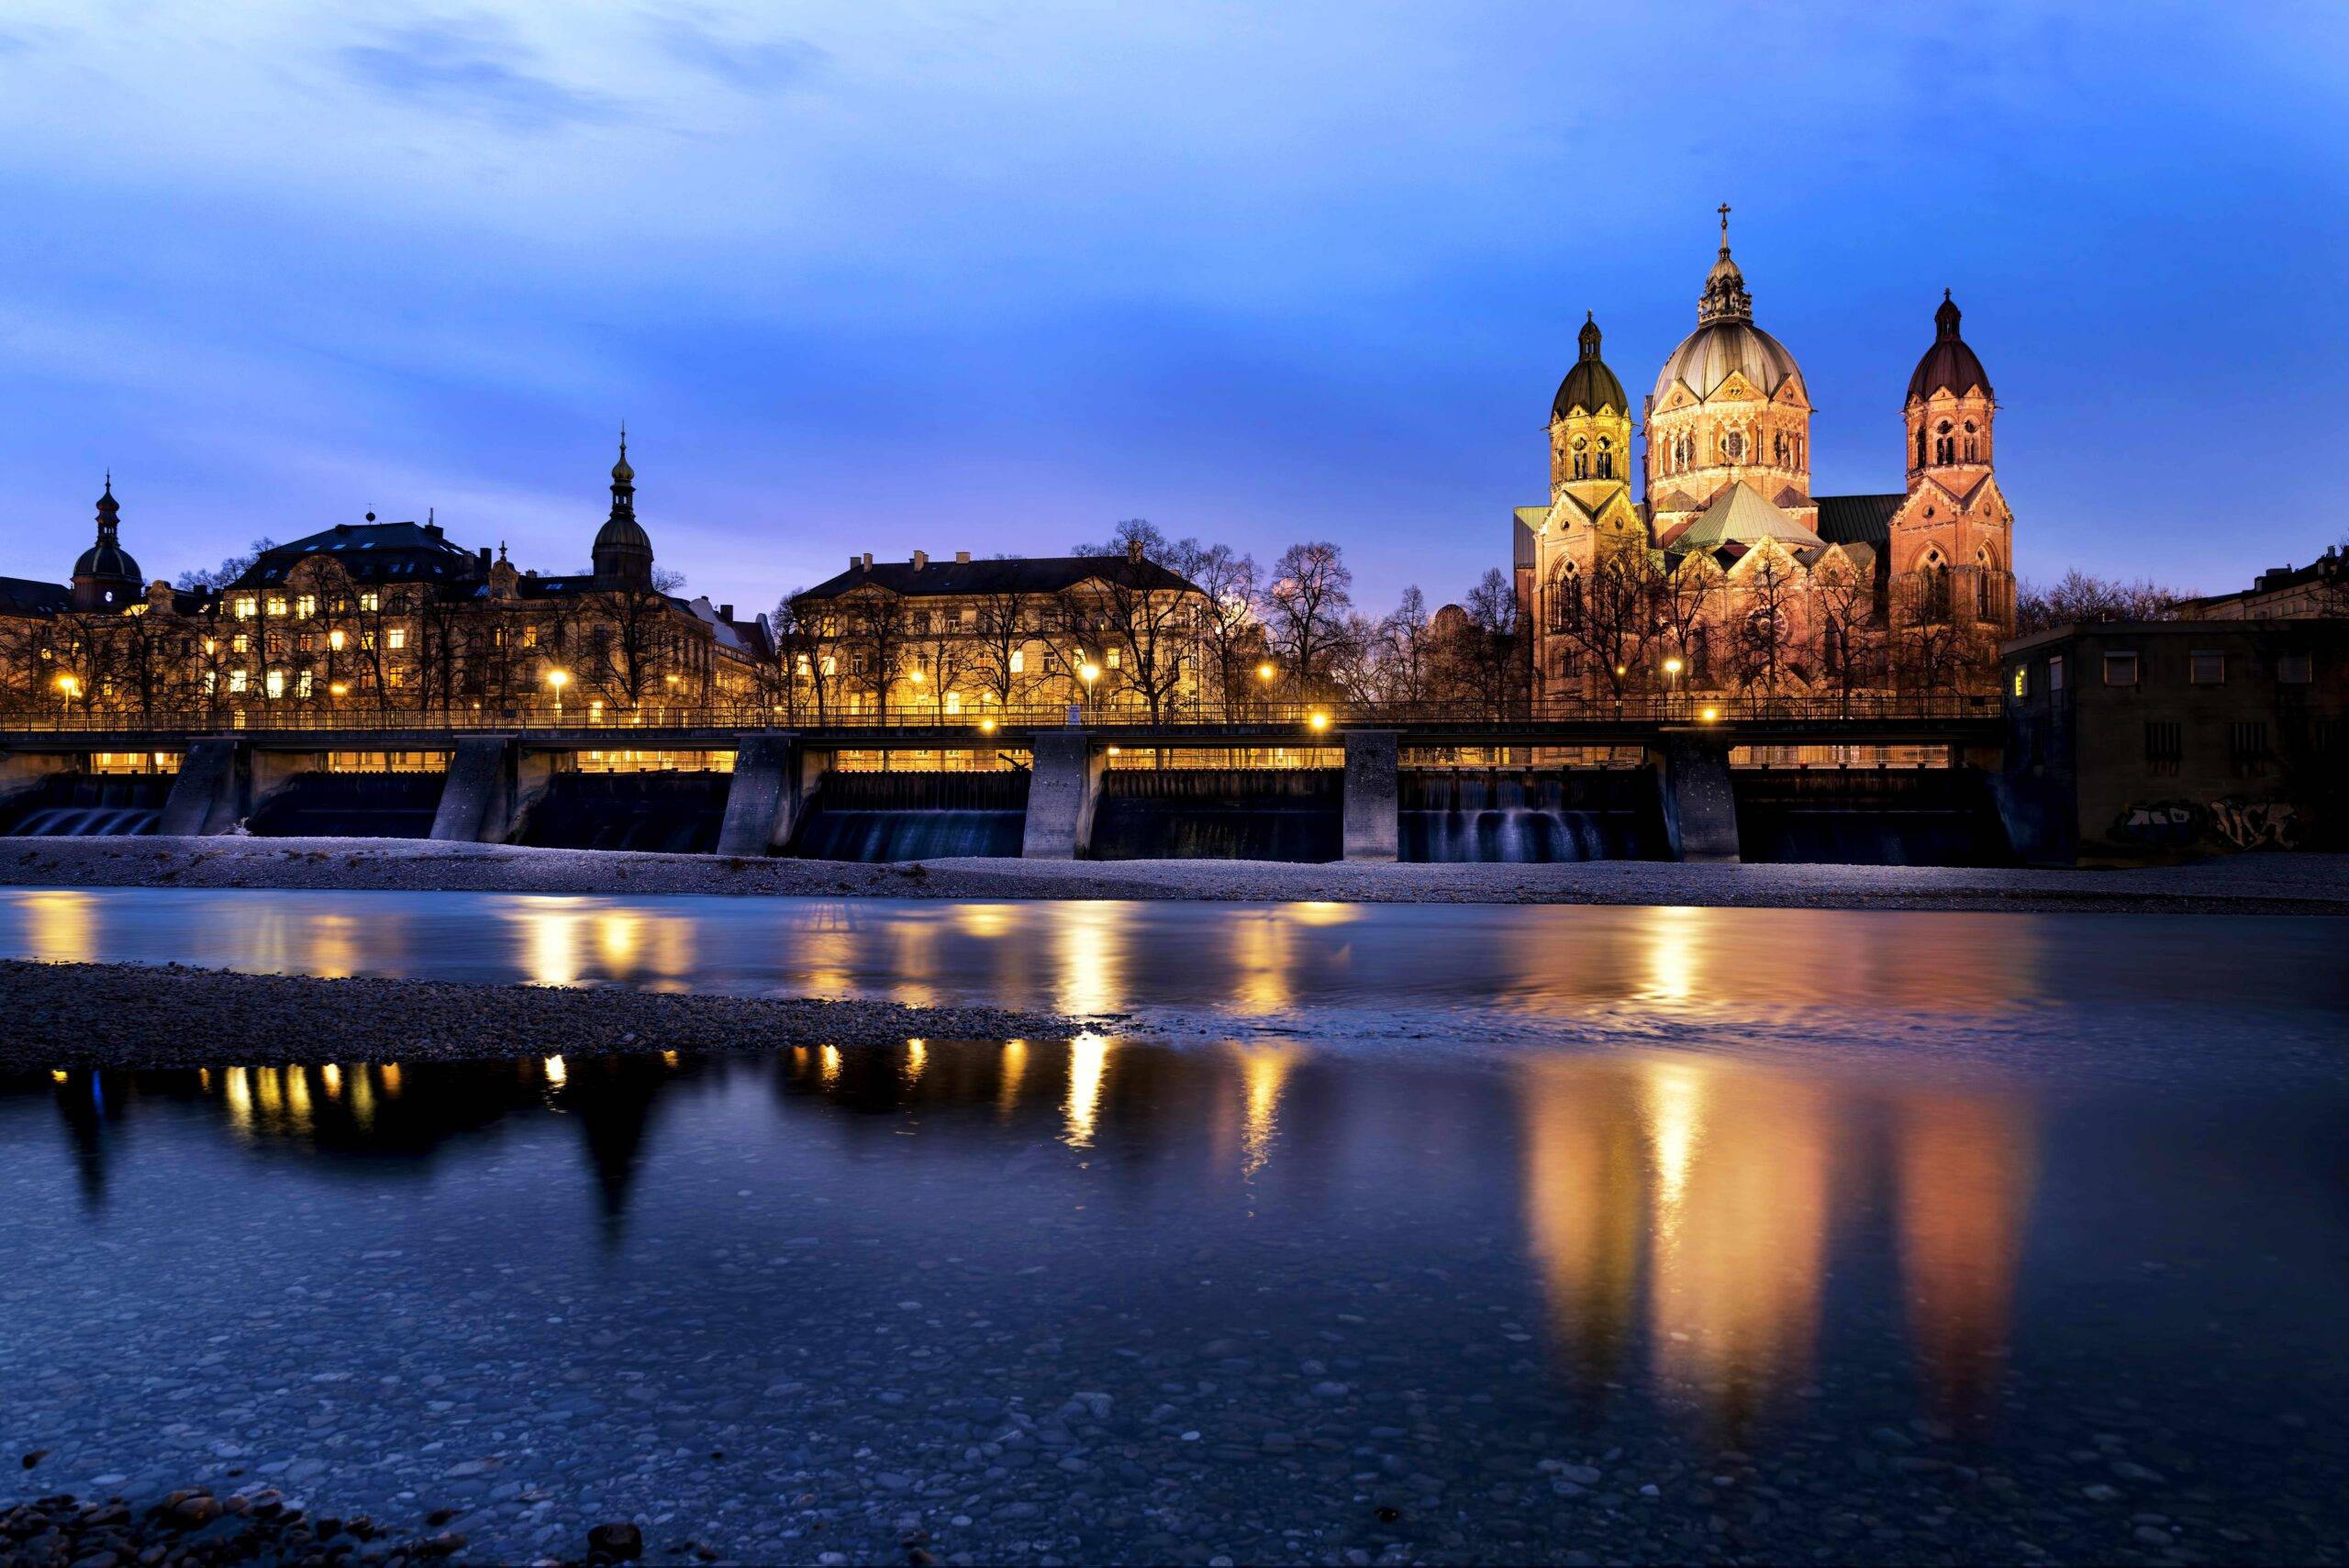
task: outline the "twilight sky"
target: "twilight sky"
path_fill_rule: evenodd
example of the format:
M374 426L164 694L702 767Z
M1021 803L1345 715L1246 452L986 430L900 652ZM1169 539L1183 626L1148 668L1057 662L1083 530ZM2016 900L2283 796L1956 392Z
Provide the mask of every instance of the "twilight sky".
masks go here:
M1545 497L1542 422L1587 307L1635 398L1693 319L1722 200L1760 321L1798 355L1815 402L1815 489L1826 494L1900 487L1898 400L1947 284L2001 396L2000 467L2026 577L2077 566L2215 591L2343 538L2336 382L2349 328L2349 7L2311 4L1583 4L1283 0L1279 4L842 1L320 5L259 0L13 0L0 10L0 573L60 578L86 539L102 471L113 467L128 545L151 578L363 515L439 519L466 545L508 540L524 565L576 569L605 511L614 427L628 419L643 517L664 565L747 612L841 569L852 550L1056 553L1133 515L1271 556L1307 537L1341 542L1371 610L1416 581L1439 603L1508 556L1508 508Z

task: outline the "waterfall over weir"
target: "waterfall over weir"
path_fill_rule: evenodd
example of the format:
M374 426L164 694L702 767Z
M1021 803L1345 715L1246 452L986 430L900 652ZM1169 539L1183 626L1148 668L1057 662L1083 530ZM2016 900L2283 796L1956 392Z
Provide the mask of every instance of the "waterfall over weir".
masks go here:
M818 783L785 853L796 857L842 862L882 862L952 857L1017 857L1021 851L1030 776L1024 770L980 772L828 773Z
M1404 770L1400 775L1399 859L1409 862L1547 862L1667 858L1656 776L1647 769L1589 771L1441 768Z
M166 773L105 775L59 773L43 780L37 787L0 806L0 835L40 837L133 836L152 832L175 776Z
M429 839L446 775L439 772L347 773L319 771L295 774L256 805L246 824L251 834L266 837L328 837Z

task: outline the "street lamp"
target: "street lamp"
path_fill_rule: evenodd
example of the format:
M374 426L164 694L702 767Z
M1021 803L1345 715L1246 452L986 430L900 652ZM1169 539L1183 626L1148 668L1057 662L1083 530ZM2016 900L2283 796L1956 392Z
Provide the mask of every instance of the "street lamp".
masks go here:
M1089 660L1080 664L1077 673L1084 685L1085 707L1090 717L1094 695L1095 684L1100 677L1101 670L1099 666Z
M1315 711L1309 716L1308 722L1311 728L1317 732L1326 731L1330 724L1330 717L1326 712Z
M1675 707L1677 704L1679 677L1685 666L1682 659L1677 656L1672 656L1664 661L1663 667L1670 684L1667 695L1669 707Z
M553 693L556 723L561 724L563 689L570 680L570 674L565 671L558 668L548 671L544 677L544 681Z
M70 711L72 704L81 688L79 678L70 673L60 673L56 678L55 684L61 695L61 717Z

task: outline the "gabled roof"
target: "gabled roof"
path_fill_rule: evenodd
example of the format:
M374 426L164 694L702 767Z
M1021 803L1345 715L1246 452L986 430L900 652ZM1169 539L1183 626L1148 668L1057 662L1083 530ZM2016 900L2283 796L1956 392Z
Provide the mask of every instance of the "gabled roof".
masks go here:
M1822 540L1831 543L1882 542L1889 538L1889 523L1906 498L1906 494L1814 496L1818 517L1817 532Z
M1751 546L1767 538L1792 546L1817 546L1823 541L1794 517L1771 504L1742 479L1724 492L1676 537L1674 547L1683 550L1718 548L1729 545Z
M0 576L0 614L15 616L43 616L63 613L71 605L71 592L66 586L44 582Z
M1188 580L1155 562L1107 555L1002 559L967 562L930 560L918 568L910 562L878 562L854 568L804 591L799 599L835 599L869 585L908 597L1011 593L1051 595L1092 579L1138 589L1199 592Z

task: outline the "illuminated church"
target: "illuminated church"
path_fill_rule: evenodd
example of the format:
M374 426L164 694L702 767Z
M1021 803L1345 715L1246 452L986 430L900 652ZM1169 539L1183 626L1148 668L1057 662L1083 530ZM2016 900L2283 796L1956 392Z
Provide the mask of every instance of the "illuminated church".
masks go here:
M1550 415L1551 500L1515 510L1520 601L1531 620L1534 693L1549 706L1639 690L1745 691L1786 695L1891 687L1952 689L1988 679L1990 652L2013 624L2011 515L1994 474L1995 393L1979 360L1960 334L1960 310L1946 294L1934 314L1934 338L1915 366L1902 403L1903 492L1857 495L1814 495L1810 474L1810 400L1796 357L1755 321L1752 296L1730 249L1724 205L1720 245L1698 301L1697 327L1665 359L1634 420L1629 396L1604 358L1595 319L1581 328L1579 358L1560 384ZM1645 495L1634 499L1634 441Z

